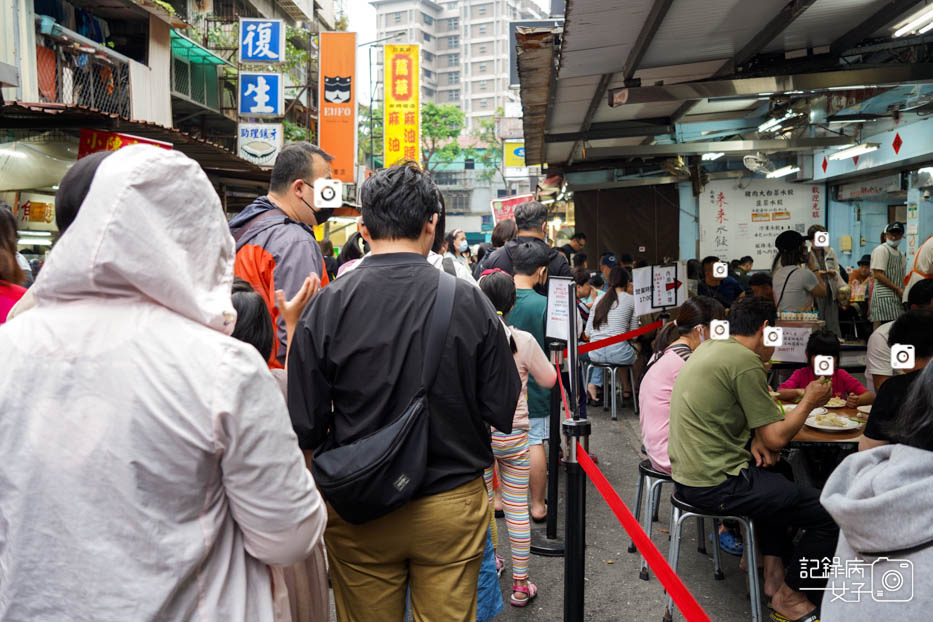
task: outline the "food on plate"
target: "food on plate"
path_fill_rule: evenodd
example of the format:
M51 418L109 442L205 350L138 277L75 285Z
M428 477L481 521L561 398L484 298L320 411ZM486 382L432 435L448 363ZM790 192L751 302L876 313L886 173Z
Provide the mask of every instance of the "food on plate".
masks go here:
M819 425L824 426L844 428L848 426L845 420L834 414L830 414L818 414L812 416L813 422Z
M833 397L824 405L828 408L840 408L846 406L846 401L839 397Z
M858 412L859 412L866 415L870 414L872 406L870 405L862 405L857 408Z

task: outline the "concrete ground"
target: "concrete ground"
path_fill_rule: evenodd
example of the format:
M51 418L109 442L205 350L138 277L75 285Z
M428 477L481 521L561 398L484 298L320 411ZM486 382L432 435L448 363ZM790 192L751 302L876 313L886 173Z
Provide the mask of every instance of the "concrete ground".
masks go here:
M665 608L665 593L652 572L649 582L639 579L640 556L626 552L630 541L621 525L592 484L588 484L586 496L587 548L586 554L585 615L586 622L642 621L661 622ZM688 520L685 524L678 574L713 621L731 621L750 620L750 607L746 592L746 574L739 569L739 558L722 553L725 580L714 580L712 556L697 553L696 521ZM633 510L637 480L637 465L642 460L638 418L629 406L619 413L619 421L612 422L608 412L598 408L588 408L593 428L590 444L591 452L597 455L599 467L629 508ZM539 596L524 609L508 605L511 583L507 533L505 519L498 519L500 538L499 553L507 559L507 567L500 580L505 601L505 611L496 619L503 622L531 620L546 622L563 620L564 559L531 555L530 577L539 587ZM666 558L669 548L667 529L669 523L671 486L664 486L658 522L653 524L652 540ZM559 505L559 537L564 535L564 501L561 497ZM534 530L544 532L544 526L533 525ZM565 474L561 471L561 491ZM677 613L674 620L684 620ZM707 533L713 526L706 523Z
M665 594L662 586L652 572L649 581L639 579L640 556L626 552L630 541L621 525L592 485L588 483L586 497L586 538L585 621L590 622L661 622L665 608ZM722 553L722 562L725 578L721 581L714 580L712 556L698 553L696 524L692 519L684 522L684 534L678 573L688 588L714 622L750 621L751 614L746 589L745 573L739 569L739 558ZM593 430L590 442L591 453L598 457L599 467L629 508L633 510L637 480L637 466L642 459L638 418L629 406L619 411L619 421L613 422L608 412L598 408L588 408ZM530 580L538 585L539 595L526 608L514 608L508 602L511 587L510 558L506 522L498 518L499 552L507 561L500 581L505 609L496 622L556 622L563 621L564 561L562 557L530 556ZM667 557L671 486L664 486L658 522L653 524L652 539L663 555ZM558 536L564 538L564 473L560 471L561 494L558 505ZM545 535L544 525L533 525L533 531ZM684 620L683 616L675 612L674 620ZM331 621L336 619L331 600ZM712 531L712 525L706 524L707 531Z

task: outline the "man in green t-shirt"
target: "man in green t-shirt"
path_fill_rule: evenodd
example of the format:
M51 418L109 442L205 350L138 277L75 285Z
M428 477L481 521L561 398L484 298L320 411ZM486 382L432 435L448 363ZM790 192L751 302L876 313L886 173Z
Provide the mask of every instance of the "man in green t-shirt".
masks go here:
M728 318L731 338L703 343L691 356L678 375L671 395L669 451L676 494L680 499L711 513L749 516L755 521L757 538L764 559L765 591L775 611L790 620L816 621L814 606L801 591L801 571L809 568L804 560L832 559L838 535L837 526L819 502L819 490L798 486L778 472L764 468L780 460L780 451L798 433L810 412L831 398L831 384L818 381L809 384L799 405L785 415L770 396L763 362L771 358L774 348L764 346L764 330L777 318L773 300L751 297L734 302ZM792 550L788 527L805 529L796 552ZM782 558L794 559L792 567L785 570Z
M527 242L512 248L512 258L516 291L516 301L507 318L509 325L532 334L545 352L545 333L547 298L534 291L534 286L547 282L549 256L545 246ZM541 388L530 376L527 382L527 397L529 412L529 450L531 461L529 480L531 503L530 517L538 523L546 517L547 510L545 502L547 471L547 460L543 445L549 435L550 390Z

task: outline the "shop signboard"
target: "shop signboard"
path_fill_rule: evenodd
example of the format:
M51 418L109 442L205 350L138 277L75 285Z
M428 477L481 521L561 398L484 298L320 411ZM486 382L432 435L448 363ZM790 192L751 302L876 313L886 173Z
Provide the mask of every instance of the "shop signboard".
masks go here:
M491 208L494 225L503 220L514 219L514 211L515 207L525 202L533 200L534 194L523 194L509 197L501 197L491 201Z
M901 191L901 173L894 174L857 183L841 184L838 188L837 198L841 201L853 200Z
M261 64L280 63L285 62L286 47L285 42L285 26L282 19L250 18L241 17L239 23L238 62L242 64L256 63Z
M267 72L241 72L239 74L238 101L238 111L240 117L284 117L284 97L283 76L277 73Z
M237 135L237 155L246 160L262 166L272 166L284 142L283 124L239 123Z
M789 183L778 179L744 178L740 182L735 180L719 180L709 181L699 199L700 257L716 256L725 261L748 255L753 258L755 270L770 270L776 253L775 240L780 233L786 230L794 230L804 235L812 224L825 224L825 185Z
M90 154L101 151L114 151L123 147L136 144L146 144L170 150L174 147L170 143L148 139L126 134L89 129L80 129L79 142L77 160Z
M356 63L356 33L344 32L325 32L320 34L319 91L319 146L335 158L331 163L333 177L345 183L355 183L357 144L357 126L355 77Z
M684 262L677 262L672 264L649 266L633 270L633 285L635 300L635 314L640 316L678 307L687 299L687 289L686 266Z
M386 167L402 161L421 162L420 136L420 45L416 44L407 45L384 45L385 86L384 123L384 158Z

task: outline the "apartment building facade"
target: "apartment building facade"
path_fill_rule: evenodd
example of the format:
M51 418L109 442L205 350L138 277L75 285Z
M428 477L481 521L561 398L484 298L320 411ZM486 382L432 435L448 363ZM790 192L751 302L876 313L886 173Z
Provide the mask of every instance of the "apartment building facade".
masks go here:
M435 2L431 0L370 0L376 11L378 39L397 35L390 43L419 43L422 47L422 100L457 105L466 113L468 130L476 128L481 120L492 119L497 108L505 106L506 102L518 100L517 92L509 88L509 22L518 20L543 19L547 15L534 0L451 0ZM383 71L380 58L377 70L378 79L377 98L381 98Z

